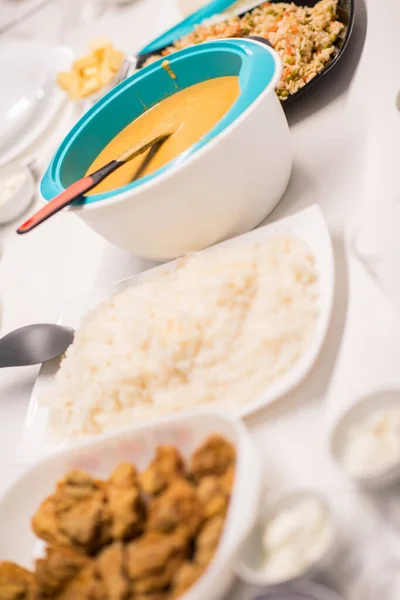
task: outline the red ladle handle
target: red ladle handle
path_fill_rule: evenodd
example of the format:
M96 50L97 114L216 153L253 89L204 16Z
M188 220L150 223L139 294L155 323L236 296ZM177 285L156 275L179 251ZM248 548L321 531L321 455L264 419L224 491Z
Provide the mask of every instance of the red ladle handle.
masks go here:
M21 225L17 230L17 234L23 234L28 232L66 206L71 203L93 187L94 181L91 176L87 176L75 182L53 199Z
M152 137L146 138L140 143L130 148L118 157L117 159L110 162L91 174L86 176L72 184L60 194L49 202L48 204L38 211L17 229L17 234L23 234L28 232L71 203L96 186L109 175L128 161L141 154L151 147L158 143L162 142L174 132L171 130L165 130L162 133Z
M17 234L23 234L30 231L56 213L82 196L86 192L92 189L99 183L123 164L121 161L113 160L93 173L82 178L72 184L38 211L17 229Z

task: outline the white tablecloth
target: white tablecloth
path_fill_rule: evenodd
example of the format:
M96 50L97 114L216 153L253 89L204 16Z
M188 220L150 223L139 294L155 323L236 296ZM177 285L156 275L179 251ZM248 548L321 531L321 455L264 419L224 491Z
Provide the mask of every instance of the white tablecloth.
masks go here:
M7 30L29 16L36 13L36 11L50 3L58 0L0 0L0 33Z
M374 338L363 338L362 334L371 328L378 335L376 299L380 293L358 262L347 253L346 236L358 222L363 207L365 170L374 140L379 112L392 102L393 83L381 67L390 50L392 63L400 57L399 48L384 35L400 22L398 0L387 0L385 4L367 0L369 21L367 29L366 7L362 0L357 0L354 34L344 59L321 86L288 109L295 154L294 169L287 192L269 219L275 219L292 213L315 202L321 206L331 231L334 243L337 279L333 320L321 355L311 374L295 391L272 408L250 419L248 423L265 458L265 471L270 487L298 486L318 486L332 495L334 489L345 498L350 487L332 464L326 449L326 435L343 395L349 403L360 388L347 386L346 379L363 380L365 372L357 357L369 352L368 364L376 382L386 385L387 372L374 357ZM11 226L2 230L3 255L0 264L0 286L3 316L2 332L35 321L51 321L57 318L67 300L89 291L99 283L107 284L149 267L151 263L129 255L105 242L70 214L60 214L27 236L16 237ZM174 0L138 0L126 8L112 11L82 35L77 31L70 33L69 41L79 51L94 35L107 33L122 49L132 52L180 18ZM17 475L13 457L22 429L30 391L37 372L36 368L2 370L0 377L0 492L5 489ZM53 4L18 27L18 33L38 36L55 42L62 29L57 5ZM77 116L70 106L61 117L52 134L34 153L44 164L60 138ZM400 327L394 315L392 329L385 323L377 348L391 348L390 336L400 337ZM386 299L380 294L380 310L384 312ZM353 498L352 502L361 507L366 500ZM382 24L391 23L386 33ZM379 94L370 95L377 88L383 92ZM266 140L264 152L270 151Z

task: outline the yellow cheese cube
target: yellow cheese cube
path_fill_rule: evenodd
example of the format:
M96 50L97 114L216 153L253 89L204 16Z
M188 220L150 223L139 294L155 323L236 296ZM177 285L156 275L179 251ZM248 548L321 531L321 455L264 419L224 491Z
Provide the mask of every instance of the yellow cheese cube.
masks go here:
M109 84L113 79L115 76L115 72L109 68L108 64L103 63L100 68L99 75L103 85Z
M102 84L98 76L94 77L92 77L83 81L82 83L80 93L81 91L81 97L86 97L100 90L102 86Z
M97 67L99 66L99 62L97 56L93 54L87 54L75 60L73 64L73 70L75 70L81 73L82 73L84 69L92 67Z
M99 70L98 66L93 66L91 67L86 67L82 72L82 76L86 78L86 77L89 78L95 76L99 71Z
M68 90L68 95L71 100L79 100L82 98L82 94L81 90L82 80L78 77L74 78Z
M115 49L114 47L107 47L104 51L104 61L109 67L111 69L115 72L119 71L122 65L124 58L124 53Z
M109 38L108 38L104 36L97 38L90 43L89 46L90 50L94 52L101 49L103 50L107 47L112 45L112 43Z
M68 90L70 85L71 85L71 81L73 77L72 73L68 72L59 72L57 76L57 84L61 89L66 91Z
M113 47L111 41L105 37L94 40L90 45L91 52L86 54L75 60L70 71L58 73L57 82L60 88L66 91L70 99L77 100L89 96L98 91L103 87L110 84L121 67L124 59L124 54Z
M104 60L104 55L105 49L112 46L112 45L111 41L107 38L105 37L101 37L103 38L97 38L97 40L95 40L90 44L90 48L92 51L97 57L100 63Z
M74 73L62 72L57 75L57 83L61 89L65 90L70 98L71 99L75 100L80 98L80 78Z

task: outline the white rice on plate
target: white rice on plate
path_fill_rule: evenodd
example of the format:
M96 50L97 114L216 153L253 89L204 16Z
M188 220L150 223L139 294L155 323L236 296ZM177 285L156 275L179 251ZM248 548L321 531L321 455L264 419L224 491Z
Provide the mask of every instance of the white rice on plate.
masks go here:
M43 402L50 407L50 419L53 432L62 438L78 438L133 424L139 424L177 412L203 406L236 409L260 396L274 382L288 372L308 347L315 331L319 313L318 278L313 255L305 243L292 235L280 235L269 238L261 244L243 245L190 255L174 270L145 281L116 295L99 305L84 318L56 376L55 384Z

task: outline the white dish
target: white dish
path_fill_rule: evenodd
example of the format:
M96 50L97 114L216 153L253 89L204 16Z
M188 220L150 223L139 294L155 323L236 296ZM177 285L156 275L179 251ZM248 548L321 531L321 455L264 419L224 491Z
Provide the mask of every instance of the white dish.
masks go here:
M287 494L271 504L266 504L258 520L241 548L236 566L236 573L242 580L251 585L272 587L292 583L302 577L309 576L329 566L336 547L337 533L331 509L323 496L312 490L304 490ZM265 576L262 565L262 538L266 523L282 509L289 509L304 499L316 499L325 511L327 524L330 530L324 548L319 557L296 577L272 583Z
M25 472L8 490L0 502L0 559L13 560L30 568L35 550L36 540L30 528L30 520L40 503L54 488L57 481L71 468L83 468L96 477L107 477L118 464L124 461L134 462L141 471L154 456L155 448L161 444L172 444L177 446L185 458L212 433L219 433L235 444L237 455L235 481L225 527L216 555L206 572L184 596L185 600L216 599L222 596L232 581L234 561L238 550L253 525L257 515L262 485L262 468L261 461L249 433L241 422L213 411L200 411L191 415L174 417L149 426L132 428L122 433L100 438L49 458Z
M377 410L381 410L386 407L400 407L400 390L392 389L385 390L374 390L368 395L360 399L348 410L340 417L332 429L329 442L329 448L333 457L344 473L352 480L362 487L375 489L389 486L395 482L400 480L400 461L392 466L381 471L373 475L365 476L352 476L348 474L343 463L342 455L344 447L345 440L350 427Z
M341 596L331 589L324 586L306 581L300 581L293 584L280 586L270 590L262 591L255 595L250 597L250 600L342 600Z
M18 178L18 185L5 200L2 200L0 191L0 224L5 224L15 219L25 212L32 200L35 192L35 182L32 174L28 167L22 165L17 163L10 163L0 168L0 187L12 178Z
M238 409L237 415L245 417L271 404L294 388L310 371L319 353L328 329L332 307L334 287L334 264L332 247L328 229L319 206L314 205L296 214L243 235L221 243L205 251L212 252L214 248L234 246L246 243L261 241L270 236L280 232L291 232L306 242L315 256L317 269L319 273L320 313L314 339L302 357L286 375L270 386L266 393L245 406ZM49 439L47 430L48 414L47 407L40 406L39 400L52 383L59 364L57 359L43 366L33 389L21 442L17 452L17 463L24 465L30 464L41 457L62 447ZM172 262L154 269L117 283L113 286L102 289L69 304L62 316L61 322L77 328L83 315L91 308L114 293L119 292L152 276L155 271L172 269L176 263Z
M56 75L58 71L66 69L70 66L73 56L72 51L67 47L35 42L29 40L11 39L0 42L0 72L2 79L2 92L0 99L0 166L14 159L36 141L47 129L65 101L65 94L56 87Z

